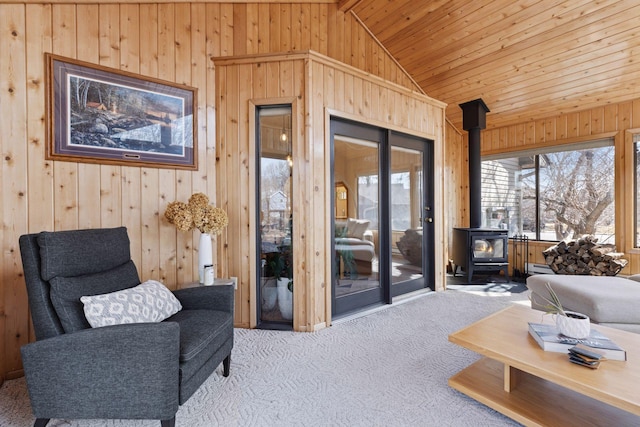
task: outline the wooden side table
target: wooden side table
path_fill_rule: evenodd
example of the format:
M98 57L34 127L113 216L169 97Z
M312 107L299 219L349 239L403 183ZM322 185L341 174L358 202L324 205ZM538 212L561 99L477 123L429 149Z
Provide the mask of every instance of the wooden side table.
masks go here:
M234 280L229 278L215 278L212 286L218 286L227 285L234 286ZM193 282L185 284L179 286L178 288L181 289L191 288L200 286L204 286L204 285L198 282Z

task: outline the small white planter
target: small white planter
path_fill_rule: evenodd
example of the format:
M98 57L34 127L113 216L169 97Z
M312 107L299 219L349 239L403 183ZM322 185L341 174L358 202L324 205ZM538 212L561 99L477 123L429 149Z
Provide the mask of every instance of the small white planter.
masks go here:
M276 304L278 295L277 293L276 280L272 277L267 278L262 278L261 296L262 302L261 309L268 311L274 309Z
M588 337L590 333L590 321L589 317L583 314L565 310L566 316L564 316L557 314L555 319L557 328L560 333L568 337L578 339L583 339Z
M278 301L279 308L283 319L287 320L291 320L293 316L293 311L292 292L288 288L289 278L279 278L277 283Z

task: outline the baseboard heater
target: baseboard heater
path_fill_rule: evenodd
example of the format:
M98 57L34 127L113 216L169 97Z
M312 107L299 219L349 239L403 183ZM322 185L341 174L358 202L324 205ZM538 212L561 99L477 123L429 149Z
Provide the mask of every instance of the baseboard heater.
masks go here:
M544 264L528 263L527 266L528 270L528 274L553 274L553 271L548 265Z

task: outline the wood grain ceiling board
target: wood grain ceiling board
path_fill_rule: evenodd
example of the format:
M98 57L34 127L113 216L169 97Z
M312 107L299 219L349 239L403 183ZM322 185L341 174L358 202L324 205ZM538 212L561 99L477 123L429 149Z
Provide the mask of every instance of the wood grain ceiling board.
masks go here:
M449 104L445 115L461 130L462 114L458 104L481 97L492 111L487 116L487 127L497 127L638 98L640 94L639 80L640 72L640 3L636 0L565 0L478 0L426 1L404 0L362 0L352 5L351 10L428 95Z

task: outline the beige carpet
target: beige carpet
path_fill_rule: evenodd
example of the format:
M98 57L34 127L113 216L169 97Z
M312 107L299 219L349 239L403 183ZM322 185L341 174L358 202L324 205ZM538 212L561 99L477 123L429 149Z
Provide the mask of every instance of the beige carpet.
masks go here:
M448 387L447 378L479 358L476 354L447 342L448 334L515 301L527 301L527 294L502 293L491 298L472 293L449 290L441 293L431 293L353 320L348 320L316 333L302 333L237 329L230 378L222 377L220 367L211 377L178 412L176 425L181 427L210 426L511 426L518 424ZM31 426L33 421L23 378L6 382L0 389L0 426ZM78 427L99 426L127 427L140 426L160 426L158 421L106 420L52 420L49 425Z

